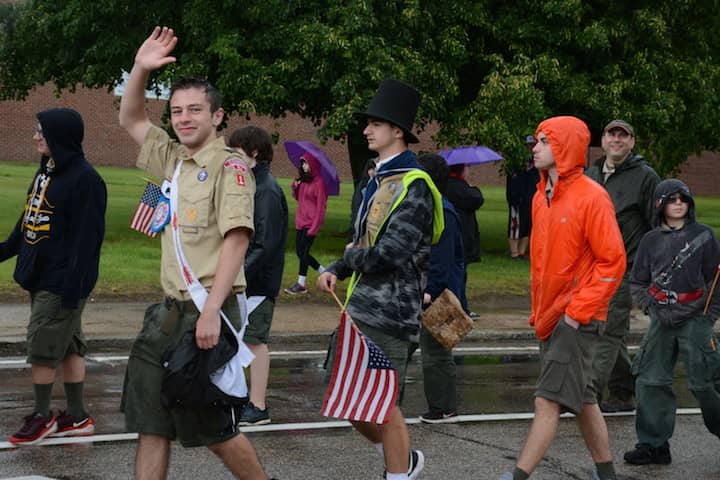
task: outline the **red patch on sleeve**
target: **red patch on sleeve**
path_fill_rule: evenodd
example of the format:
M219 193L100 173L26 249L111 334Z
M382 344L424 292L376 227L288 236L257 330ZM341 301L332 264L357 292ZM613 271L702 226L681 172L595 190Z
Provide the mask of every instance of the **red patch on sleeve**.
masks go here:
M224 162L224 167L227 169L231 169L237 171L246 172L247 168L245 164L241 159L237 158L230 158Z
M237 174L236 179L237 177L237 184L241 186L245 186L245 178L243 174Z

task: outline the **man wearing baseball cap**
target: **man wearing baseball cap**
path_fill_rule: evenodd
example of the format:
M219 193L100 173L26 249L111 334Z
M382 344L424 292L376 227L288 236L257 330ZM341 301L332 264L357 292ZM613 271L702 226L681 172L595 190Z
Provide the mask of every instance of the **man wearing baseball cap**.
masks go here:
M593 163L585 172L588 176L602 185L608 192L615 206L616 218L622 234L627 256L627 272L631 271L637 248L643 235L652 228L653 202L654 189L661 179L641 155L634 152L636 138L634 129L626 120L614 119L605 126L601 140L604 156ZM607 384L609 391L608 400L600 403L601 410L607 412L630 411L634 409L634 381L630 369L631 364L625 339L629 332L629 325L632 302L627 274L610 303L605 334L599 339L593 362L594 384L600 402Z

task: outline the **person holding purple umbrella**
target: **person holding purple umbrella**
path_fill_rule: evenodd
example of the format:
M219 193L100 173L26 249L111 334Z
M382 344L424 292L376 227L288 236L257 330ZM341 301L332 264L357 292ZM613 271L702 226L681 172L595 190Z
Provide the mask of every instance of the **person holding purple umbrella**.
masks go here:
M327 201L327 193L325 184L320 173L321 166L315 156L307 152L302 155L298 178L292 182L292 194L298 202L295 218L296 234L296 251L299 261L299 270L297 282L283 291L289 295L303 294L307 292L306 281L308 266L322 273L326 270L310 252L314 240L325 220Z

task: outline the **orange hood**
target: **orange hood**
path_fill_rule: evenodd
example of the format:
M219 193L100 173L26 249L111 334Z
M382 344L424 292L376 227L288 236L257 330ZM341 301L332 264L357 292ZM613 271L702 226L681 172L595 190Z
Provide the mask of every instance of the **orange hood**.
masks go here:
M593 319L605 321L609 302L619 285L626 267L625 251L611 199L602 186L583 174L586 152L590 137L588 127L576 117L553 117L542 122L536 132L542 131L547 138L554 156L559 178L549 201L545 194L545 184L549 175L543 171L539 187L533 199L532 210L533 229L530 241L531 263L531 309L530 324L534 326L538 337L542 340L549 338L559 319L565 314L585 325Z

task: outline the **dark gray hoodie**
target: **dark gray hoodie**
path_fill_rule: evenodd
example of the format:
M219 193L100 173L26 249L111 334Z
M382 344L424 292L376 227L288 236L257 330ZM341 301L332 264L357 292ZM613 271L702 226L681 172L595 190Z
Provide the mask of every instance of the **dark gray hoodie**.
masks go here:
M639 307L668 327L678 326L690 319L702 314L715 275L720 265L720 247L713 230L709 226L695 222L695 207L693 198L687 185L677 179L670 179L660 182L654 192L654 229L644 235L640 243L630 279L632 296ZM681 228L673 229L664 224L663 212L668 198L678 193L689 199L685 223ZM720 291L715 290L708 312L709 320L714 323L720 315ZM687 296L694 297L694 291L697 297L688 301L677 301Z

